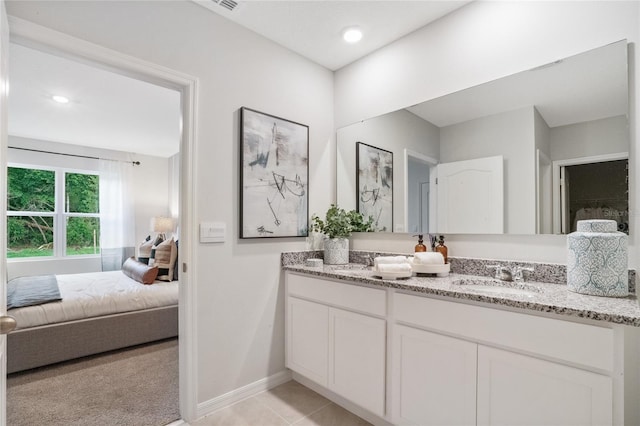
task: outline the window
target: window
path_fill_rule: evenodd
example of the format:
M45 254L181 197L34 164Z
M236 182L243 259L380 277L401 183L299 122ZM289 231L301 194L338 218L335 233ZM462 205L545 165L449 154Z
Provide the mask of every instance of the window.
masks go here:
M53 256L57 257L99 254L99 224L99 179L98 175L85 172L56 169L35 168L17 165L8 167L7 237L8 245L7 258L15 258Z

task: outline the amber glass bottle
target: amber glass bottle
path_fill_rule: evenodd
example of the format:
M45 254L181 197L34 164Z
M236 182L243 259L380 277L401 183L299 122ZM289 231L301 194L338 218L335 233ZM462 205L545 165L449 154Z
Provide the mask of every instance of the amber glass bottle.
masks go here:
M423 244L423 235L421 234L417 235L414 235L414 237L417 236L418 238L418 243L415 247L415 252L425 252L427 251L427 247Z
M439 242L435 249L437 252L441 253L444 258L445 263L448 263L448 249L444 243L444 236L441 235L439 238Z

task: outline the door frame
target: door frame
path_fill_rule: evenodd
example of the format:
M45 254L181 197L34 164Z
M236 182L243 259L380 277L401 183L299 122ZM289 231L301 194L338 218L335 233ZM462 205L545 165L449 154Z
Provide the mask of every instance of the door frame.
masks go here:
M196 125L198 114L198 104L197 100L199 81L196 77L68 35L9 15L9 29L11 42L92 65L136 79L179 91L181 95L182 134L180 144L180 206L179 225L180 229L181 267L179 293L179 384L180 414L185 421L195 420L197 411L197 362L196 295L195 278L197 270L194 252L196 240L195 194L197 193L196 168ZM6 223L6 211L1 211L2 219Z
M7 223L6 219L7 199L7 163L8 129L8 116L7 112L8 102L8 70L9 32L9 28L5 4L4 0L0 0L0 118L0 168L2 187L0 198L0 291L0 315L7 315L6 307L7 265L6 259L7 253ZM0 335L0 426L6 426L6 381L7 367L6 356L7 340L6 335Z
M535 170L536 188L536 234L549 233L553 232L553 197L552 193L553 187L553 177L548 175L548 171L552 171L552 162L548 155L536 148L536 166ZM543 220L544 212L551 213L550 222L550 229L546 229L546 222ZM551 191L547 192L550 187Z
M429 230L434 229L430 224L435 223L435 202L433 189L434 185L432 182L434 174L434 170L438 163L438 160L434 158L405 148L403 151L404 171L403 181L404 187L403 191L404 203L404 230L401 232L408 232L409 215L408 210L408 203L409 159L411 158L425 164L429 167L430 180L429 213ZM395 228L392 232L398 232Z
M553 172L552 180L553 188L553 234L563 234L563 222L562 211L565 203L561 188L563 185L563 178L560 170L567 166L622 160L629 160L629 152L620 152L616 153L597 155L585 157L578 157L569 159L557 160L552 162Z

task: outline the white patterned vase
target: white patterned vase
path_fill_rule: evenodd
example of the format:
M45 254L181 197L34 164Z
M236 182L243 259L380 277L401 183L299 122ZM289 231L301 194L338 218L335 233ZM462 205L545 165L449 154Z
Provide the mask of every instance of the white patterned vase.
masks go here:
M592 295L614 297L626 297L628 293L628 238L626 234L617 231L617 222L613 220L582 220L577 223L577 231L568 235L567 240L568 255L567 270L567 281L569 290L578 293Z
M331 239L324 239L324 263L332 265L345 264L349 263L349 240L346 238L335 238Z

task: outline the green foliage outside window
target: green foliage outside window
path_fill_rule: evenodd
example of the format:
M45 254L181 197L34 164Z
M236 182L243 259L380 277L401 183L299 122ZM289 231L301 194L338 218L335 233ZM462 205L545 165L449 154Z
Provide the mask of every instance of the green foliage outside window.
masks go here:
M7 222L8 257L52 256L54 252L54 218L56 210L55 183L55 171L13 167L8 167L8 212L34 212L34 215L8 215ZM65 191L64 200L59 200L58 214L68 213L64 221L67 242L66 255L99 254L99 208L99 179L97 175L74 173L65 173ZM96 215L92 217L83 216L84 214ZM62 228L56 232L65 232Z
M97 175L93 175L74 173L65 173L65 192L66 196L65 211L76 213L98 213L99 209L98 188L99 180Z
M7 258L20 257L47 256L53 256L53 217L31 216L9 216L7 229L8 233L8 249Z
M31 169L8 167L8 198L7 203L9 211L55 212L55 171Z
M67 254L99 254L99 218L91 217L69 217L67 220Z

